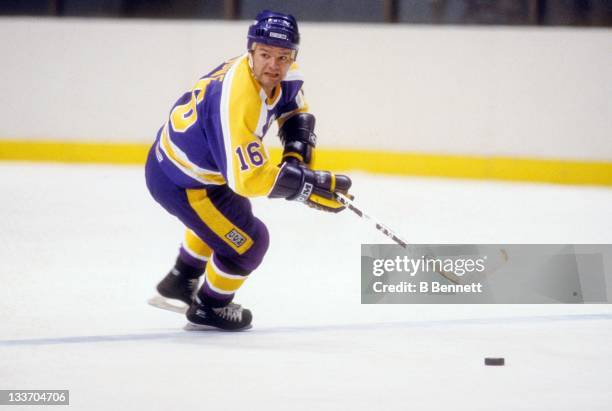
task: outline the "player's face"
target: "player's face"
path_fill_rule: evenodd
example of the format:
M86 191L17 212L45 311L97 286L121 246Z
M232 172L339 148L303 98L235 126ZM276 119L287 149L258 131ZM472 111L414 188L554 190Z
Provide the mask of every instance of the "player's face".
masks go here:
M256 44L252 54L254 76L267 93L270 94L274 87L279 84L286 74L293 62L293 50L260 44Z

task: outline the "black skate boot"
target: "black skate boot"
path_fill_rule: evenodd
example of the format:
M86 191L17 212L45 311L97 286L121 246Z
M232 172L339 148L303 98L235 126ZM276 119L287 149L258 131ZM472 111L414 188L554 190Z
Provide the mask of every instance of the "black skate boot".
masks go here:
M199 269L188 265L177 259L175 266L158 284L156 288L159 294L149 300L149 304L164 309L181 313L185 313L192 301L194 295L198 288L199 278L203 273L203 269Z
M238 331L251 328L252 315L250 310L244 309L238 304L232 303L222 307L209 307L205 305L196 297L190 306L186 314L189 324L184 328L187 330L202 330L219 329L229 331Z

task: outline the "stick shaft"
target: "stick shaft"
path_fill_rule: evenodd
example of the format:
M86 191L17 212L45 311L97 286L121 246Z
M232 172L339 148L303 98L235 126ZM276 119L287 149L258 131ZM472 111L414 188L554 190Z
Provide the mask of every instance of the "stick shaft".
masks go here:
M355 205L350 198L340 193L335 193L337 200L361 218L365 220L368 220L373 223L376 229L391 239L396 243L404 248L408 248L408 243L392 230L374 218L364 212ZM453 283L459 284L459 278L454 273L450 273L442 270L436 272Z
M392 230L388 227L369 215L364 212L355 205L350 198L340 193L336 193L336 196L339 202L341 203L361 218L372 222L377 230L381 232L388 237L401 246L405 248L408 246L408 243Z

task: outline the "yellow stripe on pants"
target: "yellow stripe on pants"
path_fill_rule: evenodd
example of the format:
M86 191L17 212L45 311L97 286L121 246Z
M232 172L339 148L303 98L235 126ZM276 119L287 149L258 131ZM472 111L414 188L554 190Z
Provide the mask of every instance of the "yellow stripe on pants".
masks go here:
M211 257L212 251L210 247L190 229L186 229L183 245L188 251L197 255L197 256L207 260Z
M230 222L221 211L219 211L208 197L205 189L186 189L187 197L190 204L193 209L204 223L219 237L234 250L241 255L248 251L253 244L252 238L245 232Z

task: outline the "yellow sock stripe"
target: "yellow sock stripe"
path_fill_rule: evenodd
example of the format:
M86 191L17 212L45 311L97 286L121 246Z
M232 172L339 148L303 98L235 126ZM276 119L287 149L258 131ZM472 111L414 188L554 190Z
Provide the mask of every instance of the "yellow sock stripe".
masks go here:
M188 200L191 206L203 222L218 236L227 244L234 249L237 253L241 255L248 251L253 244L252 238L245 232L233 224L218 210L207 196L206 190L202 189L186 189Z
M196 258L206 261L211 257L212 251L210 247L202 240L191 230L187 229L185 232L183 246L190 254Z
M237 291L243 284L247 277L246 276L231 275L222 271L214 264L214 260L211 259L206 269L206 280L208 284L213 290L222 294L231 294Z
M501 157L446 155L366 150L355 150L315 149L313 167L338 171L356 170L381 174L503 180L515 181L612 186L612 161L591 161ZM91 143L67 141L21 140L0 140L0 160L78 163L127 164L143 164L152 141L145 143ZM273 161L279 162L282 156L282 149L273 147L270 151Z

